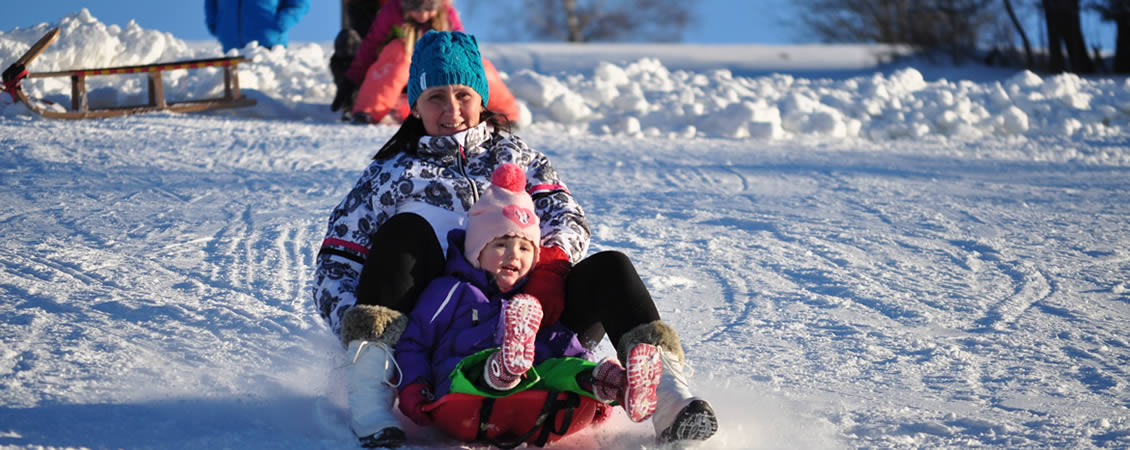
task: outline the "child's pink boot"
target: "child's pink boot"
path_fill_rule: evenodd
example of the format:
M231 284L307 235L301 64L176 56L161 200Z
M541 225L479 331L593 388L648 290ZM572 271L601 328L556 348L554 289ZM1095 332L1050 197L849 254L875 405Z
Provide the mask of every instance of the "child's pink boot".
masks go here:
M520 376L532 367L535 356L535 340L543 314L540 304L536 298L525 294L519 294L503 304L501 325L503 336L500 350L489 357L485 369L485 375L488 385L497 390L509 390L518 384Z

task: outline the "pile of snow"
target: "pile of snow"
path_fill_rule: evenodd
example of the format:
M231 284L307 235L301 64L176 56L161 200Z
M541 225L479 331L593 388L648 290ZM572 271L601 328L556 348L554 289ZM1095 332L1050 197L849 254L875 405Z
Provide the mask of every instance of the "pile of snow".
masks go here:
M630 136L715 137L770 140L803 137L859 137L876 140L933 137L968 140L991 136L1116 136L1125 133L1130 122L1130 80L1084 79L1070 73L1043 78L1026 70L1002 81L979 83L970 81L926 80L920 71L909 67L885 73L839 80L798 78L783 74L754 77L735 76L730 69L670 70L660 58L647 57L624 63L605 61L594 69L541 74L527 67L508 67L507 84L531 114L520 125L555 124L572 132ZM80 68L91 68L215 57L221 52L217 43L189 45L167 33L142 29L132 21L124 27L102 24L85 9L57 22L0 34L0 61L14 61L52 27L62 27L61 37L33 64L32 72ZM228 54L245 56L251 61L240 66L240 85L259 105L223 114L273 118L337 120L327 108L336 89L326 66L330 55L325 44L295 43L289 48L264 48L253 44ZM146 95L144 78L140 76L91 77L88 82L91 106L142 103ZM170 72L164 81L169 99L188 99L218 96L223 88L219 69ZM23 84L31 97L69 105L70 84L66 78L30 79ZM490 59L530 61L515 55L527 47L501 45L483 49ZM26 108L0 103L0 115L27 114ZM734 46L723 46L714 51L734 53Z

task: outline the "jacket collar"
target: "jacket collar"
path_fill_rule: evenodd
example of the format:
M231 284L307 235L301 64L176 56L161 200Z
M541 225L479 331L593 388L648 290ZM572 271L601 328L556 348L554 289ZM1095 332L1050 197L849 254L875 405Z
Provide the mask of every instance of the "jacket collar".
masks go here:
M484 122L474 127L450 136L424 136L420 138L417 152L422 155L437 156L455 155L462 146L465 152L474 153L492 136L493 128L489 123Z

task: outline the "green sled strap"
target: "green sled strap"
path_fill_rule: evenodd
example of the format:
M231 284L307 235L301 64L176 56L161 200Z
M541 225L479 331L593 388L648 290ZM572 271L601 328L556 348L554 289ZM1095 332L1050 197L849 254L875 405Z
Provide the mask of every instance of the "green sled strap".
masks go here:
M479 410L479 423L476 440L504 449L511 449L521 445L540 431L540 435L531 443L540 447L545 445L552 434L562 435L571 427L574 411L581 405L581 395L596 399L592 394L579 386L576 379L578 374L592 371L596 364L580 358L568 357L550 359L530 369L515 388L508 391L496 391L485 385L482 375L486 359L499 349L493 348L478 352L463 359L450 374L451 387L450 392L476 395L484 397ZM531 429L512 440L487 439L486 435L496 400L527 390L547 390L546 399ZM563 412L561 427L554 429L555 418L559 412Z

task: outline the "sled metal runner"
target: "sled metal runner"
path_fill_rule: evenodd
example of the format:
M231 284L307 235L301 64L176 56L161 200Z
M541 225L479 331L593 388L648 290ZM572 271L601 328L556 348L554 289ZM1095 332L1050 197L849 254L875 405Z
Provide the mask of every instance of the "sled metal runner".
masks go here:
M51 110L28 98L18 84L9 92L34 112L47 118L74 119L101 118L156 111L195 112L216 109L242 107L254 105L256 101L242 95L239 87L237 65L248 60L242 57L224 57L142 65L32 73L27 73L25 78L69 77L71 81L71 110L62 112ZM122 74L143 74L147 76L148 100L146 104L97 108L91 108L88 103L85 78L95 76L118 75ZM162 73L171 70L190 70L209 67L223 67L224 90L223 97L177 101L168 101L165 97ZM28 64L50 44L58 34L58 29L54 29L38 42L19 60L18 64Z

